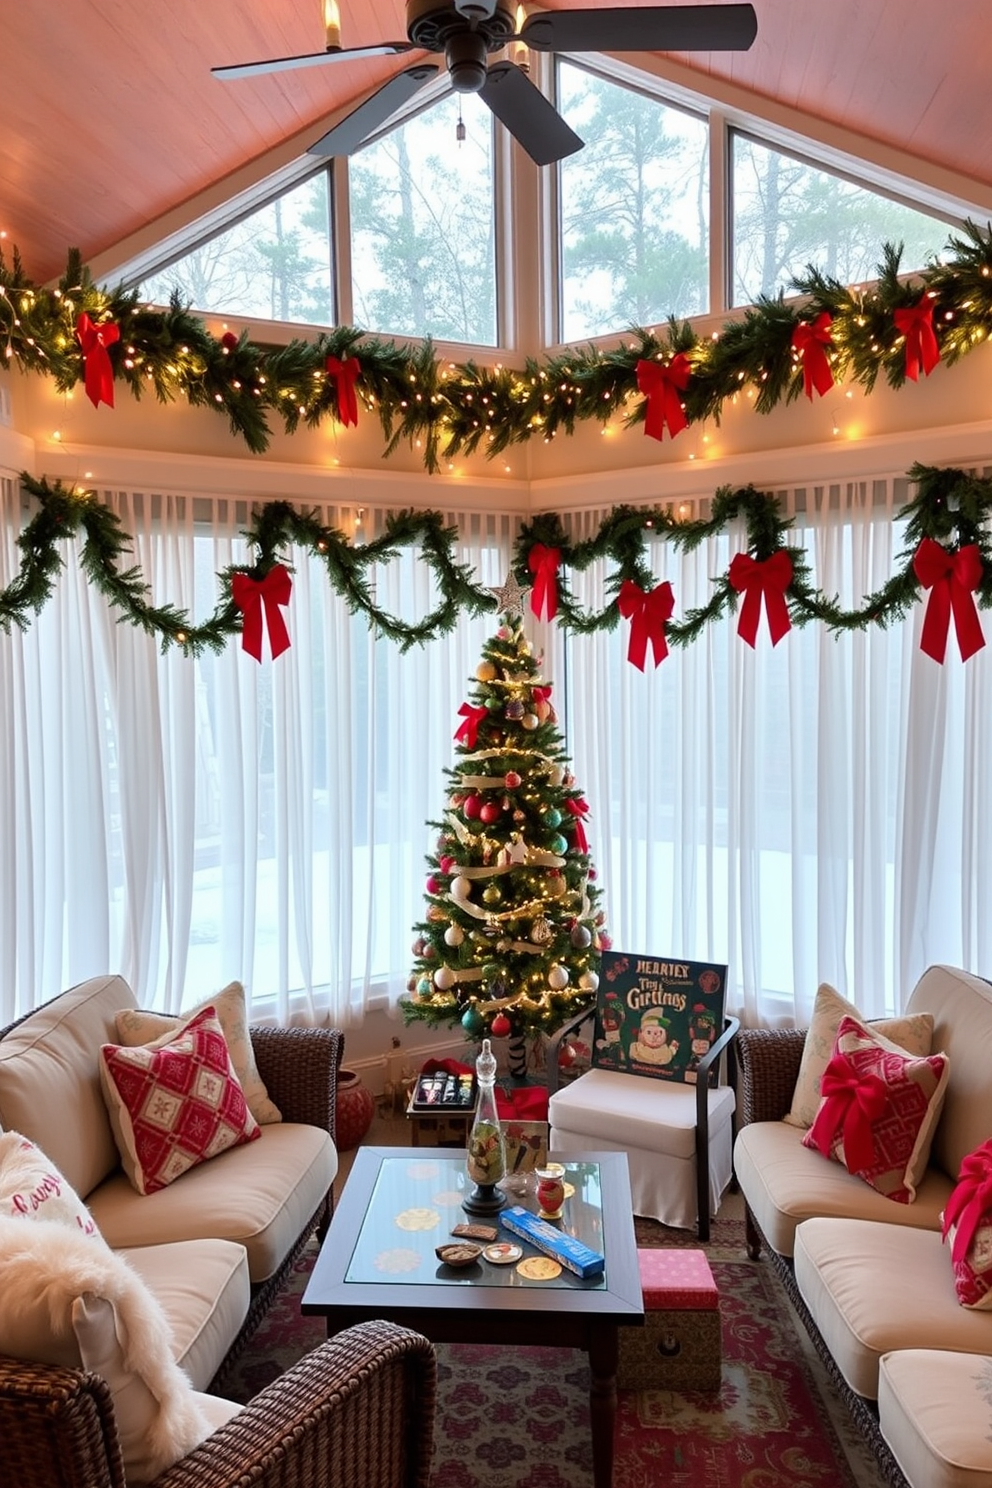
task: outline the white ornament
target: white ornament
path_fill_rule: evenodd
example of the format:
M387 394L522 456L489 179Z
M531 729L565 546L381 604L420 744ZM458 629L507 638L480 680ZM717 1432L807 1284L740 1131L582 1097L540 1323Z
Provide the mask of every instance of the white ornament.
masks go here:
M597 990L599 985L599 977L596 972L589 970L582 973L579 978L579 985L582 990L593 992Z
M551 988L555 990L562 990L569 984L569 974L567 968L560 964L554 964L549 968L548 975L548 983Z
M532 713L526 713L521 720L522 727L528 731L534 731L539 727L540 721L536 714Z
M461 927L455 924L449 925L444 934L445 943L450 947L456 947L462 944L464 940L464 933Z
M453 879L450 890L451 896L456 902L463 902L469 899L472 888L472 881L466 877L460 875Z
M561 787L564 777L564 771L560 765L554 765L548 772L549 783L554 787Z
M441 990L448 990L454 985L457 979L454 971L450 967L442 965L434 973L433 979L435 986Z

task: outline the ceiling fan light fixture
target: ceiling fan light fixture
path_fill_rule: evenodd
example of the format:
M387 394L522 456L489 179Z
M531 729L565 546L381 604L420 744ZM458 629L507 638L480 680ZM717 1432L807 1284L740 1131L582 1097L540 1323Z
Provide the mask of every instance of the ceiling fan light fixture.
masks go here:
M457 93L479 93L485 85L487 76L487 46L484 38L471 31L451 36L445 46L445 55L451 86Z
M331 51L341 50L341 24L338 0L324 0L323 6L326 50Z
M496 0L454 0L454 7L456 11L472 22L491 18L496 11Z

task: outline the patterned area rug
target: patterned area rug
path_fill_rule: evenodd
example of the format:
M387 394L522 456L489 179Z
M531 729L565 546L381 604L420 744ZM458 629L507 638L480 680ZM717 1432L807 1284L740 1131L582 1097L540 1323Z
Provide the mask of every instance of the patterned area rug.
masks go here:
M885 1488L871 1455L856 1433L770 1265L746 1260L742 1220L716 1220L707 1253L720 1293L723 1374L719 1392L620 1391L614 1483L622 1488ZM587 1367L583 1353L551 1347L527 1348L512 1354L496 1346L445 1345L438 1348L440 1386L433 1488L592 1488ZM223 1389L231 1398L246 1400L324 1337L321 1319L300 1316L297 1305L313 1260L312 1248L303 1257ZM694 1246L693 1235L638 1218L636 1224L638 1245Z

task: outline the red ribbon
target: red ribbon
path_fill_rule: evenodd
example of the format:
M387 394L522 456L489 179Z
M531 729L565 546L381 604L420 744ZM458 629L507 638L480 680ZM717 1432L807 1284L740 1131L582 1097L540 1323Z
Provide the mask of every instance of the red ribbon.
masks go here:
M644 434L662 441L666 422L672 439L688 425L680 395L687 387L691 377L691 364L685 353L679 352L667 364L645 359L638 360L635 371L639 390L647 399Z
M845 1165L853 1173L870 1168L874 1162L872 1123L882 1115L887 1103L887 1089L885 1083L877 1074L859 1072L846 1054L836 1053L830 1060L821 1079L822 1102L810 1131L810 1141L828 1158L838 1133L842 1136Z
M651 644L655 665L660 664L668 654L665 626L674 609L674 598L671 584L665 580L646 593L633 580L624 579L618 598L619 612L631 621L627 660L643 672L649 640Z
M545 685L535 686L531 689L534 702L550 702L550 698L552 690L552 683Z
M535 542L528 555L528 567L534 579L531 597L531 608L537 618L541 620L544 609L548 621L553 620L557 612L558 595L557 588L557 573L561 558L561 549Z
M573 823L575 844L576 851L584 854L588 852L588 842L585 832L582 818L588 814L589 808L584 799L567 798L566 803L566 809L575 819Z
M917 381L920 367L927 376L940 360L940 354L932 322L933 305L926 293L915 306L897 309L893 313L895 326L905 337L905 373L912 381Z
M279 606L287 605L291 596L292 582L289 572L282 565L274 565L260 581L244 573L234 573L232 580L232 596L235 603L244 614L242 648L260 662L262 658L262 615L263 607L268 630L271 655L273 660L290 647L290 638Z
M334 355L328 355L325 366L327 374L335 377L339 418L343 425L358 425L358 406L356 392L356 382L361 369L358 359L352 356L343 361Z
M114 380L113 369L107 348L120 339L120 331L114 322L108 320L97 325L86 312L81 312L77 318L75 332L82 351L84 362L84 383L86 394L96 408L102 401L114 407Z
M780 549L767 560L759 561L744 553L737 554L731 562L728 578L732 586L744 595L737 632L746 643L755 647L763 595L769 630L773 646L792 628L784 595L792 580L793 568L791 558L784 549Z
M913 560L914 573L924 588L930 589L921 638L921 650L940 664L944 662L950 619L953 614L958 645L963 662L967 660L986 644L973 595L982 578L983 566L979 547L975 544L965 545L952 554L931 538L926 537L921 540Z
M463 741L468 749L474 749L476 744L479 725L488 716L488 710L485 706L475 707L468 703L463 703L458 710L464 721L458 728L453 736L456 741Z
M942 1231L945 1241L952 1225L957 1227L952 1246L952 1260L955 1264L965 1259L982 1218L992 1217L992 1142L986 1142L965 1158L961 1167L958 1183L945 1206Z
M794 329L791 341L792 348L802 357L804 388L807 397L812 401L814 388L822 397L835 384L826 349L833 346L831 333L832 317L825 311L819 314L813 322L800 322Z

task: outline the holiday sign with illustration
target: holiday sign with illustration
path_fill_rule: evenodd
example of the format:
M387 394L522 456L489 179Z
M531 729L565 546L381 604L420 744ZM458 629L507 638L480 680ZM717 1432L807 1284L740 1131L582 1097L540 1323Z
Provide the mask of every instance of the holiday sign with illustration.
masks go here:
M592 1063L594 1067L695 1084L697 1068L722 1030L727 966L605 950L602 956Z

